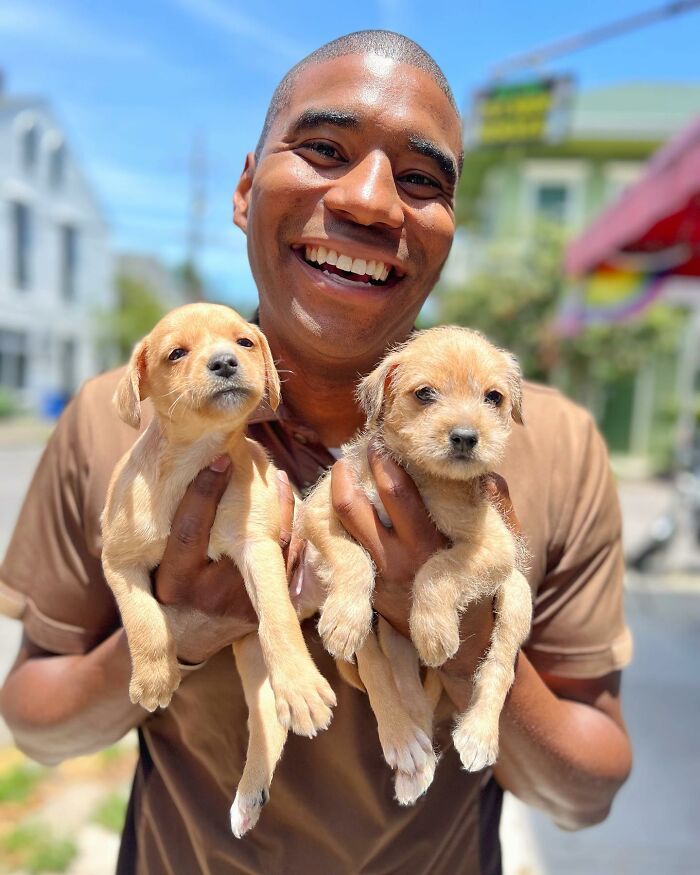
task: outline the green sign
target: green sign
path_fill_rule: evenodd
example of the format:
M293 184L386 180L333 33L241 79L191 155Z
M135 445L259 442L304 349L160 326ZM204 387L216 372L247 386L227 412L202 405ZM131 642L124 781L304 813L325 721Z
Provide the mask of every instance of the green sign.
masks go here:
M571 77L549 77L540 79L514 83L498 83L476 92L471 119L464 134L468 145L494 146L501 145L561 141L567 132L573 86Z

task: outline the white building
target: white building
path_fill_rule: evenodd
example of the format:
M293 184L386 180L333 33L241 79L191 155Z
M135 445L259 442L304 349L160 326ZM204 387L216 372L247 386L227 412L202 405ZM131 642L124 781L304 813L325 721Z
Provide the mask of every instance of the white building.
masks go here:
M112 267L107 224L56 119L44 101L11 97L0 92L0 387L14 392L27 408L45 411L55 398L70 396L82 382L111 361L100 344L98 317L113 307L114 296Z

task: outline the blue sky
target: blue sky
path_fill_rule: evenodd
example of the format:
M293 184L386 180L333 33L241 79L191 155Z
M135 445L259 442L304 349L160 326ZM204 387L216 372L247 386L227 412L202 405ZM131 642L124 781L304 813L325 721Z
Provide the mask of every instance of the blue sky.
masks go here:
M244 236L230 225L230 197L247 151L254 148L271 93L288 68L312 49L341 34L367 27L384 27L403 32L424 46L441 64L462 107L498 61L560 38L659 5L659 0L590 0L585 4L570 4L555 0L469 2L465 0L444 0L439 5L409 0L357 0L350 4L317 5L272 1L254 4L230 0L91 0L2 0L0 7L0 60L10 94L42 95L52 104L106 214L116 248L155 252L172 265L184 258L188 207L188 161L195 132L202 132L208 157L207 209L202 267L217 293L234 303L248 301L256 296L246 261ZM697 46L700 42L700 10L555 61L546 69L575 73L580 89L628 81L699 81Z

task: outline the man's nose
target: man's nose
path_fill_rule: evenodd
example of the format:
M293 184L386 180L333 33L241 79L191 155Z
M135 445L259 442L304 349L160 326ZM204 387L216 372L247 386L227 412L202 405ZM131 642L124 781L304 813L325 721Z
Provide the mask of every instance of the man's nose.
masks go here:
M337 179L326 194L324 202L330 210L358 224L369 226L380 225L394 229L402 227L404 222L404 210L395 182L391 163L387 155L379 152L372 152Z

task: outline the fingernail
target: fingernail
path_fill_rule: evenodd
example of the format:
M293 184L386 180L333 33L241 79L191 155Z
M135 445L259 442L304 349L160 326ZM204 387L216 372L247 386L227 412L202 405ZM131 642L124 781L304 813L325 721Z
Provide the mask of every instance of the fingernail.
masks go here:
M277 470L277 476L280 481L286 485L289 484L289 480L288 476L286 472L282 470Z
M227 470L231 462L230 458L227 454L223 454L216 458L211 462L209 466L210 470L221 473Z

